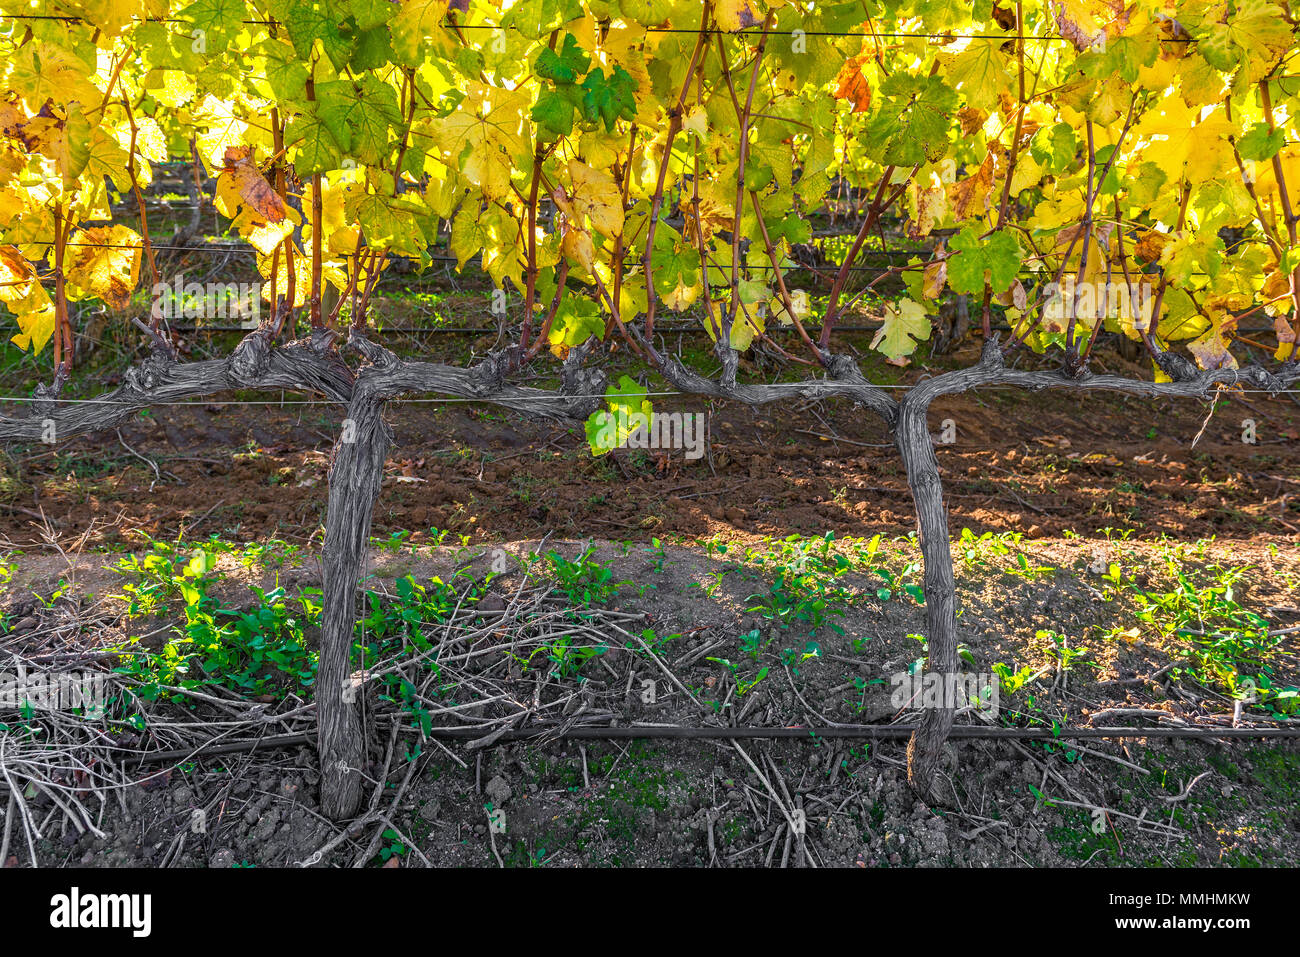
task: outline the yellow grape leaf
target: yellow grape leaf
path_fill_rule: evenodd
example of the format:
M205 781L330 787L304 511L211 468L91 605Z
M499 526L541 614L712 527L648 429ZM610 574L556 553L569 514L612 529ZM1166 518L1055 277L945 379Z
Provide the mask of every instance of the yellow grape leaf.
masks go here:
M1029 152L1025 151L1018 154L1015 168L1011 175L1010 196L1014 198L1023 190L1037 185L1042 180L1043 174L1042 168Z
M952 64L948 77L964 97L968 105L983 110L988 110L997 105L1001 94L1010 90L1012 73L1008 68L1010 58L1000 50L1002 40L978 39L971 41L967 48L957 55Z
M453 113L431 124L432 134L449 168L459 168L472 185L479 188L489 202L505 198L510 192L511 175L518 169L531 167L531 148L524 118L530 107L530 94L526 88L510 91L473 82L465 98Z
M779 296L772 298L768 305L768 311L772 318L785 327L793 324L794 319L805 320L811 313L810 299L806 291L801 289L789 290L791 307L793 311L787 310L783 299Z
M912 239L920 239L928 236L935 226L944 220L949 211L948 193L938 174L931 170L928 186L921 187L915 179L908 184L908 204L912 211L906 229L908 237Z
M457 256L459 270L474 255L481 254L483 270L490 276L497 287L501 287L506 278L510 278L517 288L522 288L521 280L524 258L522 246L523 234L519 223L507 212L499 207L491 207L479 212L476 205L465 204L452 221L449 249ZM542 258L543 247L539 247L539 263Z
M165 163L169 157L166 136L158 122L153 117L141 115L136 117L136 151L147 160L154 163ZM119 142L125 149L130 143L130 129L118 133Z
M65 273L72 298L96 297L102 300L113 309L126 309L137 284L142 255L143 239L132 230L120 224L109 227L93 227L79 231L71 237L67 254Z
M683 274L679 273L676 277L674 288L665 293L659 295L660 301L671 310L681 312L687 309L696 302L703 290L703 283L698 280L692 285L686 285ZM708 322L704 324L708 328Z
M1061 35L1071 42L1077 50L1085 50L1101 44L1106 36L1118 36L1127 25L1133 8L1122 0L1053 0L1049 5Z
M731 348L739 353L748 349L756 337L764 331L765 322L762 316L756 314L754 310L749 310L747 316L744 309L739 309L731 327L729 341ZM712 322L706 319L703 324L710 337L716 342L717 332L724 324L727 306L722 300L710 300Z
M253 159L253 148L249 146L228 146L224 153L224 167L218 176L217 205L222 213L234 219L235 211L232 204L232 198L237 197L238 203L253 211L265 222L278 223L285 219L285 203L262 174Z
M871 347L895 361L914 353L918 341L928 340L932 330L931 322L923 306L911 300L903 299L896 305L885 305L883 325L872 340Z
M581 216L586 216L595 230L608 238L615 238L623 233L624 215L621 192L612 175L602 170L594 169L576 160L569 160L568 168L573 184L572 202L576 212Z
M695 105L683 117L682 130L695 133L703 143L708 143L708 117L707 112L703 107Z
M747 0L718 0L714 7L716 20L719 27L726 32L732 32L749 27L754 26L758 21L752 8Z
M1277 361L1285 361L1297 357L1297 341L1296 330L1288 321L1286 315L1277 315L1274 320L1275 333L1279 344L1274 356Z
M288 269L285 252L281 247L278 256L258 254L256 258L259 273L264 281L261 285L261 298L272 305L281 297L287 297L289 292ZM290 244L294 268L294 295L291 306L301 308L309 302L311 290L311 258L298 249L296 245ZM340 289L347 286L347 275L339 262L325 260L322 264L322 279ZM275 286L271 282L272 265L278 261ZM388 267L388 260L381 260L381 271Z
M1220 178L1226 168L1235 169L1235 162L1225 138L1236 131L1221 109L1215 109L1202 119L1200 108L1190 108L1180 96L1170 95L1148 110L1135 128L1135 139L1148 143L1141 156L1153 163L1165 173L1169 183L1180 183L1185 177L1197 181Z
M96 73L94 66L70 50L48 43L27 42L17 49L5 54L8 68L3 84L18 95L27 113L32 116L42 110L50 100L61 106L73 103L96 106L102 98L102 93L87 79Z
M392 22L391 34L394 51L408 63L414 63L419 57L421 43L425 37L441 35L449 4L448 0L402 0L399 12Z
M0 302L15 303L24 299L30 294L33 280L36 276L35 269L15 246L0 246Z
M575 264L580 266L587 274L591 274L594 268L595 250L590 234L586 230L577 228L570 228L563 238L561 246L562 254Z
M116 138L102 127L96 127L90 134L88 140L81 138L80 131L88 128L89 124L79 122L74 116L68 126L71 153L84 183L102 185L104 178L110 179L119 192L124 192L131 188L131 179L127 168L129 159L127 151L119 143ZM142 186L147 185L146 177L140 177Z
M263 255L271 255L276 246L280 245L284 240L293 234L294 224L287 219L274 225L256 218L246 209L232 224L247 241Z
M30 349L34 354L39 354L51 337L55 328L55 308L44 293L44 304L29 311L16 311L16 319L21 331L11 337L11 341L20 348L26 350Z

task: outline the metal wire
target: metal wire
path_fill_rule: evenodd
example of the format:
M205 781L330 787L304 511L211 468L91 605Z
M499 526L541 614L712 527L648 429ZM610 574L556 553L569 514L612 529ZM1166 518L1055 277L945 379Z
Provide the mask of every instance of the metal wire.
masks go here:
M501 399L518 398L533 402L569 402L576 399L605 399L607 394L549 394L539 389L536 394L520 396L458 397L398 397L387 399L387 403L424 404L442 403L501 404ZM340 404L336 399L315 399L251 400L191 400L150 402L148 408L172 406L299 406ZM141 405L136 401L101 398L75 399L55 399L25 396L0 396L0 402L31 403L118 405L132 407ZM861 389L861 385L824 380L809 380L805 382L765 384L765 388L796 391L812 387L849 392ZM638 397L701 397L700 393L667 390L634 393ZM1283 389L1275 393L1265 389L1240 389L1228 394L1288 395L1300 393L1300 389ZM1007 382L979 386L974 390L995 389L1027 391L1022 387ZM867 388L909 391L916 386L906 384L869 384ZM251 391L275 391L275 386L259 389L250 386ZM703 396L707 398L725 400L728 396Z
M772 728L754 727L629 726L615 727L586 726L515 729L493 735L492 744L534 740L641 740L645 739L696 740L768 739L816 742L822 739L887 740L910 738L918 725L895 725L821 726ZM1287 739L1300 737L1300 727L1278 728L1081 728L1035 729L960 725L952 727L948 738L971 740L1067 740L1165 738L1188 739ZM142 765L263 748L315 745L317 736L307 733L263 737L251 742L231 742L204 747L147 753L138 758ZM491 733L480 727L434 727L424 732L426 737L438 740L475 740Z
M1046 42L1070 42L1061 35L983 34L963 34L914 32L840 31L769 30L766 35L881 38L920 38L943 39L949 44L965 39L1019 40ZM467 24L451 22L440 24L444 29L459 30L512 30L523 32L521 27L513 24ZM0 19L27 20L38 20L88 23L84 17L75 16L7 14ZM700 34L699 28L681 28L640 26L645 33L683 34ZM747 28L729 32L710 29L706 33L732 36L762 36L764 31ZM137 22L170 23L196 25L197 21L178 18L133 18ZM238 22L244 25L283 25L281 21L270 20L244 19ZM1192 42L1191 38L1185 39L1161 38L1161 42Z

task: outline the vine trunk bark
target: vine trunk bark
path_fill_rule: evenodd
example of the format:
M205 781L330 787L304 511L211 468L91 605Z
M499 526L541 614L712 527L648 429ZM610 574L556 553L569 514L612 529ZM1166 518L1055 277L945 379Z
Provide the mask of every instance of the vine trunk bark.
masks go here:
M926 671L947 678L957 672L955 586L947 516L938 464L926 418L933 394L922 388L906 395L900 404L894 442L902 458L917 514L924 571L923 587L925 603L928 656ZM954 721L954 705L945 693L939 707L924 707L921 723L908 742L908 783L922 799L931 804L946 804L937 787L937 773L943 757L944 746ZM953 687L947 679L939 687Z
M357 588L369 538L373 509L381 489L383 465L394 435L382 417L384 399L363 380L358 382L336 447L330 475L323 562L324 596L323 624L316 694L319 725L318 747L321 770L320 800L323 814L335 821L353 816L361 805L364 746L356 703L363 689L352 678L351 652L357 615Z

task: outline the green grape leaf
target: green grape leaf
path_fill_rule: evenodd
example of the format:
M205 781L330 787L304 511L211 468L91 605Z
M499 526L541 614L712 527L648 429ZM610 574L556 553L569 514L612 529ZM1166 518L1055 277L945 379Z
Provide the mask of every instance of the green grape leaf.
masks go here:
M969 294L982 293L987 280L994 293L1007 291L1021 266L1023 253L1013 233L1001 229L987 239L981 239L977 227L968 226L950 241L950 248L957 252L948 261L947 283L955 292Z
M565 35L561 50L558 54L548 47L543 48L537 59L534 70L538 76L551 80L557 84L572 84L588 70L591 58L582 48L574 35L570 33Z
M530 118L536 122L544 134L542 138L546 140L553 140L560 136L567 136L572 133L575 108L580 104L581 100L578 89L572 85L551 90L542 91L530 113Z
M321 172L340 168L342 164L342 154L350 149L351 142L347 124L337 115L337 111L326 108L320 103L308 103L302 111L291 119L285 132L285 144L289 148L291 160L299 174Z
M637 81L620 66L615 66L608 79L601 70L592 71L582 85L584 118L589 122L603 121L606 131L612 131L618 119L632 120L635 116L636 108L634 96Z
M872 340L871 346L892 360L897 360L910 355L915 351L918 342L929 339L932 329L931 321L924 306L912 300L904 299L896 305L887 305L884 310L883 325Z
M880 88L879 105L866 124L867 153L881 165L910 166L938 160L948 152L949 135L953 127L952 116L958 105L958 94L938 77L896 73L887 78Z
M234 37L242 28L242 21L246 16L244 0L197 0L177 11L176 19L193 23L193 31L200 31L193 37L196 41L201 38L208 53L216 53L224 51Z
M341 20L335 5L314 0L291 0L274 6L284 23L294 48L302 59L310 61L315 40L320 40L324 52L335 69L341 71L350 61L356 38L355 21L349 17Z
M608 387L606 394L608 409L595 412L587 420L585 429L589 444L594 455L600 455L625 445L630 435L641 425L648 425L654 410L644 388L626 375L621 375L617 384Z
M1285 129L1277 128L1270 132L1267 123L1260 122L1253 125L1241 138L1238 144L1242 159L1259 161L1268 160L1277 154L1286 143Z
M380 25L365 30L358 34L355 46L349 66L350 69L357 72L378 69L393 60L394 56L391 40L391 32L388 26Z
M1032 139L1030 145L1031 157L1049 174L1057 174L1068 168L1075 160L1078 146L1073 127L1063 122L1039 130Z
M554 346L560 345L572 348L581 345L593 336L599 338L603 336L606 323L601 314L599 304L589 297L566 293L562 297L548 335L548 341Z

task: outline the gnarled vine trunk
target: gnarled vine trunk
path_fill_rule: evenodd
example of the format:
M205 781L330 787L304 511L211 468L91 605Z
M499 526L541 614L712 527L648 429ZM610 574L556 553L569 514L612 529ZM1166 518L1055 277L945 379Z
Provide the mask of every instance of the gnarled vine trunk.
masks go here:
M329 480L329 493L323 559L324 599L323 625L316 691L319 726L319 752L321 768L320 800L323 814L335 820L355 815L361 804L364 749L356 702L364 690L353 684L351 652L357 614L357 588L368 543L373 510L381 488L384 462L394 436L382 417L384 399L369 381L358 381L334 454Z
M919 389L907 394L900 403L894 439L903 461L917 513L924 572L923 584L928 648L927 671L946 676L957 671L955 583L950 547L947 510L943 498L941 478L926 417L934 393ZM908 743L908 783L928 803L944 803L935 788L935 778L943 753L943 748L954 721L954 711L945 695L941 707L926 707L920 725Z

